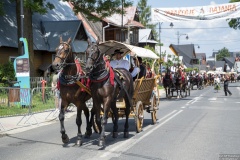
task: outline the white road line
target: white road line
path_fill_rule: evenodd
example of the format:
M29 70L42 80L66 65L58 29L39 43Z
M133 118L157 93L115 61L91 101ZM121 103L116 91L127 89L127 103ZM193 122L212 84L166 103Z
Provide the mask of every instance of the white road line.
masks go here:
M175 113L176 112L178 111L176 110L175 110L170 113L161 118L162 119L157 120L157 122L159 122L171 115Z
M166 123L182 112L184 110L180 110L176 113L175 112L177 111L175 109L174 111L170 113L164 117L162 119L158 120L158 122L162 120L167 117L167 116L171 115L169 118L168 118L161 123L156 125L156 127L155 127L151 130L147 132L140 137L136 139L134 139L134 137L129 139L125 141L119 145L118 145L115 147L111 148L111 149L100 156L102 158L107 158L111 159L111 157L118 157L124 152L130 148L153 132L154 131L159 128ZM175 113L175 114L174 114L172 113ZM171 114L172 114L174 115L172 115Z
M215 97L211 98L210 98L207 100L214 101L218 99Z
M163 120L176 112L178 111L176 110L175 110L171 112L160 119L157 120L157 122L159 122ZM147 129L153 126L150 125L146 127L145 126L144 130L149 130Z

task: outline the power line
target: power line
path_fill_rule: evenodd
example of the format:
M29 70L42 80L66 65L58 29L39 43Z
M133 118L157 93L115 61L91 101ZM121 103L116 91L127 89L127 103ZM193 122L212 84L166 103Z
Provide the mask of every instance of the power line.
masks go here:
M177 30L182 29L195 29L193 30L198 29L224 29L228 28L229 29L233 29L229 27L202 27L194 28L196 27L187 28L183 27L185 28L180 27L182 28L173 28L167 27L169 28L161 28L164 29L173 29L171 30L179 29Z

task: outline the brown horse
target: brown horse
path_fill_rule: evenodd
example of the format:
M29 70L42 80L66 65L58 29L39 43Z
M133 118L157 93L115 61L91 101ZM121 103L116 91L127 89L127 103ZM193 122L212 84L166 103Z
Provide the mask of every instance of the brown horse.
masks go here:
M181 69L178 69L175 73L175 77L174 75L175 80L174 87L175 85L175 90L177 93L177 98L179 98L179 93L180 91L180 96L183 97L182 92L184 91L183 88L184 81L183 83L184 78L182 74L182 73ZM173 96L173 92L172 90L172 94Z
M75 144L79 146L82 145L82 134L81 129L82 121L81 116L83 110L86 117L87 126L86 129L85 137L90 137L92 133L91 125L90 122L89 118L90 114L89 115L89 110L86 105L85 102L91 98L91 96L77 84L75 82L79 81L83 82L87 80L83 79L80 79L81 75L83 74L80 65L80 63L76 61L75 56L72 52L70 42L71 44L71 38L70 40L69 38L67 42L63 42L61 37L60 40L60 44L56 49L56 55L55 59L52 63L52 66L54 70L61 70L61 72L59 76L59 81L60 95L62 100L60 114L59 113L59 118L61 126L61 130L60 131L62 135L62 139L63 143L67 143L69 142L69 138L67 134L66 133L64 125L64 117L66 108L68 107L70 103L73 103L77 108L77 112L76 123L78 127L77 140Z
M99 146L104 147L105 145L105 125L107 124L108 114L111 110L113 113L113 133L111 137L116 138L118 134L118 112L116 106L116 100L123 97L125 101L126 108L125 109L125 113L126 119L124 127L124 137L126 138L130 135L128 130L129 126L128 122L130 111L130 107L132 106L133 86L133 80L130 72L123 68L117 69L118 73L109 66L109 61L103 53L101 53L98 47L98 43L93 43L89 42L88 48L86 52L87 57L86 68L86 72L89 77L91 81L90 87L93 101L93 109L96 116L96 122L100 129L100 133ZM103 106L103 113L102 120L100 117L101 103Z
M166 96L166 98L169 98L170 94L170 90L172 86L173 81L172 80L172 76L168 68L167 71L163 78L163 86L165 90Z

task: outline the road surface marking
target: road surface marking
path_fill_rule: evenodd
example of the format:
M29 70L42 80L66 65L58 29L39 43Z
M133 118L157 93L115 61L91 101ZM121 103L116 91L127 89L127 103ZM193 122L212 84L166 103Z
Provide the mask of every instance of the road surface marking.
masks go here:
M174 111L170 113L164 117L157 121L159 122L164 119L165 119L164 121L158 124L151 130L147 132L141 136L139 138L135 139L137 137L133 137L112 148L111 149L100 156L102 158L106 158L111 159L113 157L119 157L122 153L126 151L140 141L146 137L154 131L159 128L166 123L182 112L184 110L180 110L176 113L175 114L176 110L174 110ZM171 115L170 117L167 116ZM168 117L167 119L164 118ZM139 135L141 134L140 132Z

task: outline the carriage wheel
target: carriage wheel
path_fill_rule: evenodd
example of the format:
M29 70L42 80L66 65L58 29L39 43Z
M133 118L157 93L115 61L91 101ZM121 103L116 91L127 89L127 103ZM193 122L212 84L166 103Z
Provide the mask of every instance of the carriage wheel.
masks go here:
M152 124L156 124L157 118L156 114L157 112L157 108L159 103L158 103L155 95L153 95L151 101L151 106L153 109L151 113L152 120Z
M136 105L136 112L135 117L136 131L138 133L142 131L144 116L144 114L143 105L141 101L138 101Z

